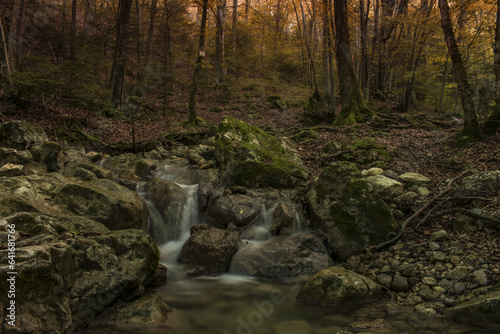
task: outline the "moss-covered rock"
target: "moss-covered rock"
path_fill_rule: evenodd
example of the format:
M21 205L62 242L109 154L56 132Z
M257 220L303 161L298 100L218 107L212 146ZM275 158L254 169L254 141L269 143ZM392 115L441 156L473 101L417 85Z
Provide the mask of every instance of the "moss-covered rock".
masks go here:
M48 139L43 129L36 125L28 122L16 121L4 123L0 126L0 147L15 148L13 149L22 150L30 149L33 144L47 142Z
M500 325L500 287L487 294L479 297L478 297L448 309L447 308L446 314L456 320L483 325L490 324Z
M114 175L110 171L82 159L78 159L73 161L68 162L64 167L63 174L68 177L73 177L85 180L89 180L101 178L112 180Z
M231 223L239 227L243 227L253 222L260 212L261 204L257 199L241 194L233 194L231 195L225 195L218 197L205 213L206 217L210 223L217 227L223 228L227 228Z
M368 247L386 240L388 233L397 231L397 225L391 212L387 206L381 199L379 194L368 184L354 164L347 162L341 162L329 166L322 172L317 181L306 194L306 198L311 214L311 223L314 228L323 235L327 242L332 248L335 256L343 260L352 255L362 252Z
M158 165L158 161L147 159L131 153L128 153L108 158L103 162L103 167L112 171L119 175L120 178L128 179L131 178L137 178L137 176L141 178L145 178L150 177L157 171Z
M286 140L272 136L256 127L230 117L224 117L217 129L215 156L219 163L221 169L220 178L223 185L239 185L247 187L259 187L290 188L304 180L308 174L292 144Z
M315 302L321 304L336 306L354 304L371 300L381 297L383 293L382 287L366 277L340 267L330 267L322 270L312 277L298 293L297 299L309 302Z
M8 163L20 165L25 165L33 162L33 158L31 152L26 150L19 151L15 149L10 148L6 148L0 147L0 167Z
M85 216L90 218L103 224L111 230L115 230L133 228L147 230L149 213L145 201L137 193L126 188L111 181L103 179L96 180L80 184L70 183L63 185L55 194L54 202L58 205L60 209L65 210L72 214Z

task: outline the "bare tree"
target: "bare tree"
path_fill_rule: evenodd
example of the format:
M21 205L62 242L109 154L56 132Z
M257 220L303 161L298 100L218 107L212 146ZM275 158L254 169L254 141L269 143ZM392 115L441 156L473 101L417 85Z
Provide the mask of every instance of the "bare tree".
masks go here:
M216 25L216 88L225 83L226 70L225 61L225 30L226 12L227 8L226 4L226 0L217 0Z

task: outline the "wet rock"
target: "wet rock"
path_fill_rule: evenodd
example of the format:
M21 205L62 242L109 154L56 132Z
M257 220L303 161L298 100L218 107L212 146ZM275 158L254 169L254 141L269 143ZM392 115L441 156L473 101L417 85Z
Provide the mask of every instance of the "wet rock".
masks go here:
M115 230L131 228L147 230L149 213L145 202L137 193L130 190L109 180L99 179L101 180L87 182L79 184L69 183L62 186L55 194L54 203L58 205L60 209L66 210L72 214L86 216L103 224L111 230Z
M224 195L216 199L212 206L208 208L205 214L207 218L213 225L222 228L226 228L231 223L232 223L241 228L251 223L256 219L260 212L261 206L260 202L256 199L245 195L237 194L233 195Z
M183 246L178 258L179 263L188 264L202 267L201 271L208 275L219 274L227 271L232 257L236 252L240 242L238 232L219 229L205 225L196 225L191 228L191 233L190 237Z
M390 210L381 199L379 194L371 189L369 185L361 176L354 164L346 162L332 164L322 172L318 180L309 190L306 194L306 200L311 211L311 224L325 239L332 248L335 256L343 260L354 254L358 254L370 245L374 245L386 240L388 233L397 231L397 226Z
M292 320L290 321L280 322L273 325L273 329L275 334L312 334L313 330L310 324L303 320Z
M460 304L446 310L447 315L458 321L465 321L483 325L493 323L500 324L500 289L497 289L490 292L485 295L471 299L471 300Z
M368 182L375 190L379 192L380 195L390 197L395 197L401 195L403 192L403 185L398 181L389 178L383 175L373 175L375 176L370 176L366 178Z
M401 175L399 175L399 178L406 182L410 184L413 184L422 185L430 183L431 181L430 179L420 174L416 173L405 173Z
M215 156L220 166L220 179L223 186L232 185L238 185L255 188L259 187L290 188L306 179L308 173L292 143L284 139L269 135L260 129L230 117L224 117L217 128Z
M273 224L270 229L270 233L274 235L286 235L291 234L296 231L294 231L294 222L296 218L296 213L293 207L289 204L284 202L280 202L276 207L273 213Z
M332 262L326 251L325 247L319 239L311 234L302 234L294 236L286 236L274 238L265 242L250 242L250 246L242 247L234 256L230 268L230 273L242 275L277 278L294 277L305 275L311 275L322 269L331 266Z
M415 311L427 317L436 318L438 315L435 309L425 304L419 304L414 307Z
M381 296L383 291L381 286L366 277L345 269L338 267L332 267L322 270L312 277L298 293L297 299L304 301L313 302L329 305L342 305L355 303L377 298Z
M0 147L4 147L13 148L19 150L23 150L30 149L33 144L47 142L48 139L43 129L36 125L28 122L16 121L0 124Z
M440 294L439 292L431 290L430 288L426 287L424 287L418 291L418 295L422 298L427 301L433 301L438 299Z

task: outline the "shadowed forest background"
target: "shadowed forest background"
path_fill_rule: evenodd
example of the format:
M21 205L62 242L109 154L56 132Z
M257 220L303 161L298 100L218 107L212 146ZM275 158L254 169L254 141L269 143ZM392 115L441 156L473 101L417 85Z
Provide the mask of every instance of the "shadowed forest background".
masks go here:
M44 111L33 113L49 122L62 117L66 126L85 127L91 118L102 116L100 127L106 129L106 119L115 119L134 124L122 133L130 141L151 139L152 127L177 125L184 119L195 125L204 120L217 122L224 114L252 120L259 125L283 130L300 124L308 126L320 124L350 125L376 119L381 112L394 111L399 113L430 112L454 121L465 116L465 134L475 138L496 133L499 118L497 108L500 52L494 43L500 39L497 27L498 5L495 1L374 0L347 1L243 0L192 1L150 0L69 1L1 0L2 50L1 94L4 117L21 117L22 111L31 108ZM450 33L457 47L450 54ZM446 14L452 30L445 30ZM118 129L122 123L112 122L110 126ZM150 125L141 130L144 120ZM93 133L101 138L106 133Z

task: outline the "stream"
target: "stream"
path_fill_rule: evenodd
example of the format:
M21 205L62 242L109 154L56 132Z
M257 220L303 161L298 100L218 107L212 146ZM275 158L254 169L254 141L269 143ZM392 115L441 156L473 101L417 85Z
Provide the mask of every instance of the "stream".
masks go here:
M196 196L198 184L190 183L189 168L174 166L165 166L157 176L175 182L183 188L187 195L187 200L177 214L179 237L169 239L161 214L144 192L143 185L139 185L137 190L145 199L150 210L151 234L155 240L167 240L158 244L161 254L161 263L168 267L168 283L145 292L158 295L175 310L169 314L168 326L130 326L111 329L123 333L162 333L249 334L257 333L268 334L334 334L340 331L375 333L442 333L459 334L485 332L489 333L488 329L480 329L461 324L450 322L446 319L427 316L414 311L413 307L401 307L389 300L347 307L336 308L307 304L297 301L295 297L305 281L300 279L272 280L238 275L230 265L229 274L213 277L199 277L190 279L185 277L185 266L177 263L177 257L184 243L189 237L190 226L202 223L202 216L198 209ZM246 247L256 247L272 237L269 232L274 207L267 208L263 207L260 215L252 227L251 239L244 240ZM304 225L297 216L295 229L297 233L305 231ZM87 333L98 333L95 331L83 331Z

